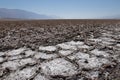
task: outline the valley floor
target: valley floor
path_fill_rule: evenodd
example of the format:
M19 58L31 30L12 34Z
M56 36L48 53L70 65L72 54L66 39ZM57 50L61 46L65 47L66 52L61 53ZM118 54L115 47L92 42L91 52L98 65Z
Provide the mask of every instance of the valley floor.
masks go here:
M91 27L87 30L84 29L83 33L78 31L79 32L70 33L71 34L75 34L74 36L70 37L66 36L68 33L64 31L64 34L66 33L66 35L61 35L60 37L60 34L59 35L56 40L51 41L50 43L42 44L38 43L37 45L31 46L21 45L23 46L16 47L9 49L8 46L3 45L5 46L3 48L1 45L0 58L0 80L119 80L120 78L120 29L120 25L117 24L117 26L110 26L93 28ZM2 37L1 40L4 39L9 39L8 37L12 35L10 35L6 37ZM60 38L60 40L64 39L66 37L66 39L62 41L57 42L58 38ZM26 39L31 40L32 37L30 37L26 36ZM51 35L49 34L52 38L52 33ZM30 44L36 44L34 43L30 42L32 43ZM63 29L63 30L67 30L68 28L67 29ZM26 29L28 28L24 28L24 30ZM52 42L55 41L55 43Z

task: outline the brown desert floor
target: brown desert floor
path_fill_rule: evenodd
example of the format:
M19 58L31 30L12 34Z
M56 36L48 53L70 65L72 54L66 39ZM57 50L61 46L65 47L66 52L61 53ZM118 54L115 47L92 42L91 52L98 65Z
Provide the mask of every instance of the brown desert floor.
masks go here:
M0 80L119 80L120 78L120 24L120 20L32 20L26 21L28 20L24 20L18 21L20 20L13 21L11 20L7 21L1 20L0 23Z

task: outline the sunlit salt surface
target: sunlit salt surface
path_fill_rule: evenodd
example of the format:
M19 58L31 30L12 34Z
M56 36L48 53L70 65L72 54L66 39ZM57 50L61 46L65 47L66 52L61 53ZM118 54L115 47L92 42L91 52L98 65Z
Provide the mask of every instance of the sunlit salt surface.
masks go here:
M42 71L47 75L57 75L70 76L77 73L76 69L77 69L73 64L61 58L59 58L54 60L41 64Z
M95 49L90 52L97 56L100 56L109 57L109 54L103 51L99 51L98 49Z
M57 46L63 49L76 50L77 50L77 47L75 46L64 43L60 43L62 44L58 44Z
M78 72L84 70L82 69L90 70L92 71L86 71L84 75L84 76L94 80L97 77L99 77L99 72L100 74L99 68L100 70L103 65L112 65L112 60L110 59L111 57L119 62L120 62L120 59L118 54L114 55L109 53L106 51L100 50L96 48L94 48L90 51L89 52L83 51L83 49L88 50L92 47L88 45L81 41L71 41L62 43L52 46L40 46L38 51L34 51L28 48L21 48L7 51L3 52L0 52L0 63L2 63L0 66L0 75L2 75L5 70L8 69L11 71L9 75L2 80L24 80L28 79L28 80L34 75L37 75L35 76L34 76L34 80L48 80L52 77L49 76L62 76L66 77L69 76L73 76L77 74ZM108 39L110 40L106 40L109 38L106 38L102 39L88 39L93 42L97 42L100 44L104 46L112 44L114 40ZM115 49L119 50L119 44L117 44L116 46L115 44ZM40 73L38 73L36 74L36 70L39 69L40 67ZM84 80L83 76L78 79L80 80ZM110 47L112 47L111 45ZM21 69L22 68L24 69Z
M39 50L50 51L55 51L57 48L54 46L41 46L40 45Z
M59 55L55 54L50 54L39 52L37 53L36 53L34 57L37 59L50 59L55 58Z
M20 48L18 49L7 52L6 51L6 55L10 56L17 55L21 54L25 49L26 48Z
M64 56L66 56L74 52L71 50L60 50L59 53Z

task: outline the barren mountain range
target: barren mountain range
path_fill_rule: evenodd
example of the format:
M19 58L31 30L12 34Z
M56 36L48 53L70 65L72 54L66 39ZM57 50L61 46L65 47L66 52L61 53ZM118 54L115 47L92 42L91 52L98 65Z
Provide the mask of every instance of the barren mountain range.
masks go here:
M12 9L0 8L0 18L3 19L51 19L55 18L55 17L42 14L38 14L33 12L23 10L17 9Z

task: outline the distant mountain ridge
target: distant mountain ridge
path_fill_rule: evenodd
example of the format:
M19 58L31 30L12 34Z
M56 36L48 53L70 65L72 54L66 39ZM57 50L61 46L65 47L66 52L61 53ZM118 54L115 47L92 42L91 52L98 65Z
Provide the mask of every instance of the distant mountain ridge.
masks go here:
M18 9L12 9L0 8L0 19L52 19L56 18L56 17L44 15L45 14L39 14L32 12Z

